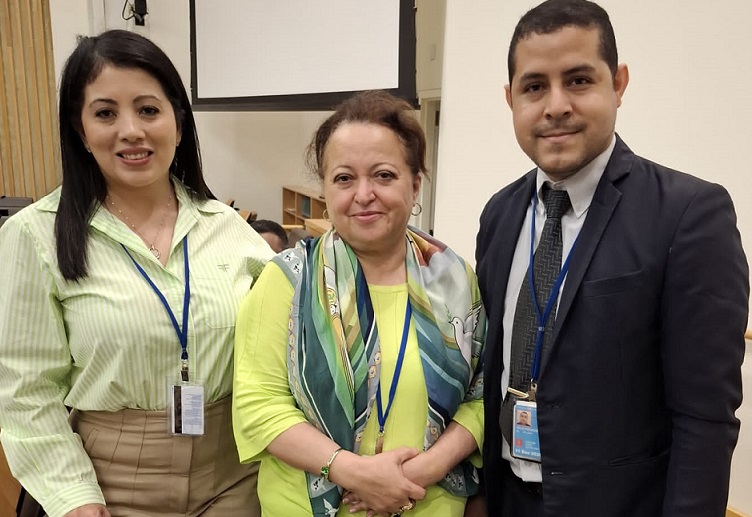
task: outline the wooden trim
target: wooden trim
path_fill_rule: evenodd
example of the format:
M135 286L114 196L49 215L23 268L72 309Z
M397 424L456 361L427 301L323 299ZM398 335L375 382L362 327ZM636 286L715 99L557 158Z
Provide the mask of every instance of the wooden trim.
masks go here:
M12 178L7 172L11 170L8 161L11 155L10 149L11 145L10 138L8 89L10 81L9 71L13 69L9 63L5 50L11 44L6 40L10 30L8 11L8 4L0 1L0 118L0 192L12 192Z
M748 340L752 340L752 329L748 329L745 333L745 339Z
M748 517L748 515L738 510L736 510L730 507L728 507L726 511L725 517Z
M44 37L43 53L45 60L46 72L39 76L40 83L44 81L44 87L39 89L47 94L39 100L42 107L41 116L48 121L47 128L48 136L42 140L44 146L45 166L44 170L45 184L45 191L50 191L59 185L62 177L61 166L61 159L58 117L57 95L51 21L49 2L46 0L41 2L41 18L44 25L43 31Z
M60 166L59 135L56 115L57 111L49 0L28 0L21 2L0 2L0 195L39 198L55 188L58 183Z
M31 133L29 121L29 117L25 116L28 104L28 98L26 70L27 66L24 61L24 48L27 42L23 37L25 32L22 13L25 2L11 2L11 28L12 50L14 63L15 87L15 102L10 98L15 116L15 129L17 133L17 149L13 152L14 160L14 168L12 172L14 179L14 184L25 192L29 191L29 185L26 181L26 177L24 163L27 158L31 158Z

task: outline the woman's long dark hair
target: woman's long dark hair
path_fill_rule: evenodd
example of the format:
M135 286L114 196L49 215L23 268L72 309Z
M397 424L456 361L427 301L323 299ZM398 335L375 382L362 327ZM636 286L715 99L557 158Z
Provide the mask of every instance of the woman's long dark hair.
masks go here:
M81 137L82 129L81 116L86 86L94 82L104 67L108 65L118 68L143 70L158 80L172 106L181 135L173 164L178 165L170 172L184 183L193 198L199 201L214 198L203 177L198 139L189 99L177 70L164 52L148 39L135 33L121 30L111 30L94 37L83 38L66 62L61 78L59 108L59 117L62 165L62 190L55 225L58 266L64 278L70 281L77 281L88 275L87 245L88 241L88 224L98 204L104 201L106 194L106 183L93 155L86 151Z

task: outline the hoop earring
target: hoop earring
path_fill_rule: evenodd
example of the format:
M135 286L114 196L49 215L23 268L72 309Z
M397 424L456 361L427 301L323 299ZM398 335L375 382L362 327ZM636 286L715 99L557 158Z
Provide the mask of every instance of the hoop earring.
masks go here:
M417 216L421 214L423 209L420 203L416 202L415 202L413 206L413 210L410 212L412 216ZM414 212L415 207L417 207L417 213Z
M324 209L322 213L322 216L326 221L331 222L331 221L329 217L328 210L326 209Z

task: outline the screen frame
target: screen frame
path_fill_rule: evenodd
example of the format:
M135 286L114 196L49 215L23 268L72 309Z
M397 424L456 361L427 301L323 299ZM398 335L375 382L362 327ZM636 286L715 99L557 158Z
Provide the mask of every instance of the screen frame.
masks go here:
M196 57L196 15L195 0L190 0L190 41L191 63L191 100L194 111L325 111L332 110L338 104L353 95L356 91L346 91L321 93L254 96L213 98L202 98L197 95L198 75ZM384 90L408 101L414 106L418 107L416 84L416 37L414 0L399 0L399 42L398 87Z

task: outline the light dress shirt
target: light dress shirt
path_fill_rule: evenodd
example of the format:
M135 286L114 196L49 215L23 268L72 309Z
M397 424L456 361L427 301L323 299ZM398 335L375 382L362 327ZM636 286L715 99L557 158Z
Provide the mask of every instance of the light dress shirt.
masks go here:
M565 261L585 221L588 210L599 182L614 148L616 141L615 135L608 148L579 171L560 182L553 182L545 172L538 167L536 181L536 194L538 198L535 216L535 247L537 248L546 219L544 203L541 196L544 183L548 183L553 189L567 190L572 206L562 217L562 263ZM511 364L512 329L518 296L530 264L530 246L532 198L518 238L509 275L504 305L503 324L503 356L504 368L501 378L502 397L506 398ZM513 472L525 482L542 482L541 464L512 457L508 442L503 438L502 457L509 461ZM559 298L565 288L566 276L559 292Z
M163 410L167 405L168 383L179 380L181 349L175 329L162 303L121 246L125 246L166 298L181 325L185 290L183 240L187 236L191 291L188 324L188 353L191 379L203 382L207 404L228 396L232 389L234 327L238 306L273 253L266 243L233 209L217 201L194 202L179 182L175 187L179 208L169 258L164 268L135 233L100 205L88 226L88 276L74 283L64 280L57 266L53 226L60 197L60 188L10 218L0 229L0 440L14 475L53 517L57 517L83 504L104 502L92 465L78 437L69 426L67 409L117 411L124 408Z

